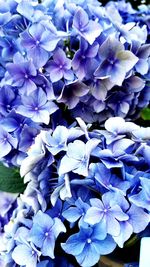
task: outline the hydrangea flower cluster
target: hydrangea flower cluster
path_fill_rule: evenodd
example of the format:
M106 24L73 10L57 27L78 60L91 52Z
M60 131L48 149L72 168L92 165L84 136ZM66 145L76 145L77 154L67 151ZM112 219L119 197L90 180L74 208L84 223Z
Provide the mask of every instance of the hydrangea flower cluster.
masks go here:
M85 122L90 123L96 122L101 123L111 116L118 116L132 120L137 117L141 109L149 104L150 94L148 89L149 75L149 57L150 53L149 36L149 12L143 5L138 11L133 9L130 4L123 1L115 2L109 2L104 8L98 0L78 1L55 1L45 0L40 3L33 1L1 0L0 15L0 111L0 160L6 164L20 166L21 161L26 155L26 151L33 142L35 137L43 127L52 126L62 111L67 110L71 118L81 117Z
M150 80L150 39L149 7L141 5L138 10L133 9L131 5L123 0L115 2L110 1L104 6L97 0L31 0L0 0L0 68L0 162L9 167L18 167L26 185L25 191L21 194L10 194L0 192L1 201L0 206L0 265L6 267L54 267L58 266L67 267L79 266L88 267L94 266L102 255L106 255L114 251L116 247L122 248L131 237L149 229L150 217L150 128L141 127L131 121L137 119L142 109L149 106L150 98L149 84Z
M35 139L35 143L28 152L28 156L24 159L21 165L21 174L27 184L26 190L18 199L18 206L14 211L11 220L5 227L5 233L3 237L5 239L4 258L9 266L48 266L46 259L52 260L62 254L61 249L67 253L73 255L80 266L92 266L97 263L101 255L105 255L110 253L115 249L117 245L122 248L133 233L137 234L143 231L147 227L150 222L150 209L149 205L150 195L150 128L143 128L131 122L125 122L123 118L117 117L109 118L105 123L105 129L101 130L96 129L92 130L88 129L82 120L78 118L79 126L72 126L68 128L64 126L57 126L54 131L43 130ZM57 256L57 248L59 252ZM54 257L54 250L56 254Z

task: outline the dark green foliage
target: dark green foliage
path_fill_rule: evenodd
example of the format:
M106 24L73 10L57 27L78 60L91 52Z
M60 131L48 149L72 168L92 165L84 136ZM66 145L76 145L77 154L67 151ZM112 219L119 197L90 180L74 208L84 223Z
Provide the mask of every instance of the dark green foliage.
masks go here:
M144 120L150 120L150 108L146 108L142 110L144 111L141 112L141 118Z
M0 191L2 191L14 193L23 193L26 187L27 186L23 183L23 179L20 176L18 169L12 168L8 168L6 167L2 164L0 164Z

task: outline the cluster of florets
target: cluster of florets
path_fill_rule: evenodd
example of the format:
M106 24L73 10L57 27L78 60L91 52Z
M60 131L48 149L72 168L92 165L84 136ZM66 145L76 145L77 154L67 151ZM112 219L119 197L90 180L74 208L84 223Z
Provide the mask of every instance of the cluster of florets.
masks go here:
M122 248L131 235L140 233L147 227L150 221L150 208L149 204L150 196L150 128L143 128L131 122L125 122L123 118L116 117L108 119L105 123L105 128L102 130L88 128L80 118L77 119L79 125L67 127L58 125L53 131L42 130L40 134L35 138L35 143L28 152L28 156L23 161L21 167L21 174L27 184L26 190L18 199L18 206L14 211L10 222L5 227L5 233L3 237L5 241L4 253L4 257L9 266L22 266L22 261L24 266L48 266L47 261L53 265L53 260L64 253L73 255L80 266L92 266L97 263L101 255L105 255L110 253L118 246Z
M148 43L149 29L149 19L148 10L142 6L138 12L122 0L117 3L109 2L104 8L97 0L79 1L44 1L40 4L35 1L26 1L8 0L2 2L0 9L0 112L0 159L9 165L13 164L19 166L22 160L26 156L26 152L33 142L40 129L56 122L56 117L59 117L61 112L68 110L71 118L80 117L87 123L103 122L112 115L130 119L136 118L140 110L148 105L150 97L148 88L149 72L149 61L150 47ZM144 16L140 15L143 11Z
M139 117L139 112L149 104L150 96L149 84L150 78L150 51L149 38L150 28L148 7L141 5L138 11L133 9L130 4L124 1L110 2L103 7L97 0L45 0L41 1L13 0L1 0L0 9L0 161L9 166L21 167L21 174L27 186L23 194L12 194L1 193L0 214L0 265L6 267L48 267L61 266L67 267L77 266L90 267L97 263L101 255L110 254L118 245L121 249L132 235L138 235L148 227L150 219L150 128L143 128L130 121Z

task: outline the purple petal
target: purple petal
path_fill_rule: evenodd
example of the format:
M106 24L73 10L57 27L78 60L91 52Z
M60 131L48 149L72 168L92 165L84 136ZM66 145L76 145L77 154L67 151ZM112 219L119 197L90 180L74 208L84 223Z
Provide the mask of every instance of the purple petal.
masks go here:
M35 91L37 87L35 83L30 79L26 79L24 82L24 83L19 90L20 92L21 90L22 94L27 93L27 95L28 95L34 91L34 89Z
M118 64L115 64L112 68L111 72L108 74L110 74L110 78L111 82L119 86L121 86L125 78L126 74L125 69L122 65Z
M98 43L94 43L91 47L89 47L88 51L87 49L86 57L92 58L96 57L99 47L99 44Z
M39 47L35 47L31 48L28 52L30 58L31 57L36 68L40 68L44 66L48 60L49 59L49 55L47 51L45 51L42 47L38 46Z
M60 80L63 76L63 71L58 67L54 69L52 70L51 70L50 74L50 78L52 82L56 82Z
M73 71L72 70L68 70L64 72L64 78L68 80L73 81L74 77Z
M25 31L20 34L21 40L21 42L22 46L28 49L30 49L34 47L35 47L35 41L30 35L27 31Z
M59 65L62 64L63 65L66 61L66 55L64 51L62 49L58 48L56 52L54 54L53 58L55 63Z
M80 8L75 14L73 20L73 27L74 27L79 30L80 30L86 26L88 24L89 20L87 13L82 9Z
M138 57L144 59L148 59L148 58L150 55L150 44L145 44L141 46L138 52Z
M29 109L26 107L22 105L21 105L17 107L15 111L16 111L16 113L21 115L24 116L29 117L27 118L32 118L33 114L34 116L34 111Z

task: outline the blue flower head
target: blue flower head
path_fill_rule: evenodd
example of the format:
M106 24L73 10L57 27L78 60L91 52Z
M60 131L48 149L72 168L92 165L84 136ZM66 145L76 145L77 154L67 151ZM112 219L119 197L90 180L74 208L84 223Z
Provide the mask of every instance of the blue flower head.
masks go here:
M52 267L59 265L72 267L72 263L68 262L66 254L71 254L77 262L79 266L91 267L99 261L100 256L109 254L118 246L122 248L132 234L140 234L150 223L150 211L149 207L150 197L150 141L150 135L149 128L140 127L131 121L140 115L140 110L149 105L150 96L149 89L149 63L150 47L148 43L150 30L148 7L142 5L138 10L134 10L129 3L124 1L110 2L104 6L97 0L38 1L14 0L1 0L0 11L0 159L7 166L18 166L26 184L25 192L13 200L5 198L5 193L1 202L0 223L1 230L0 237L3 247L0 257L5 260L5 265L13 267L19 266L32 267Z

